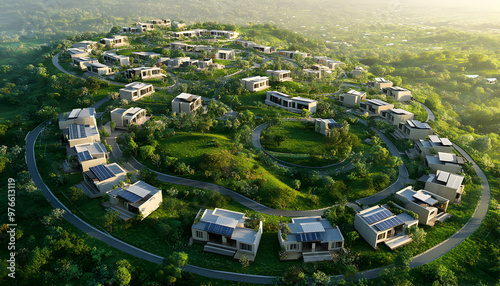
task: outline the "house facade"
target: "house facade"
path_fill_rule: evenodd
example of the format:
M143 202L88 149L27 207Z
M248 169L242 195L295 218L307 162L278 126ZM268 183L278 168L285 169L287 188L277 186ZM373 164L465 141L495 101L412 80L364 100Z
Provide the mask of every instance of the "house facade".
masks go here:
M100 142L93 142L91 143L82 144L74 146L76 153L76 157L83 171L88 171L90 167L97 166L97 165L106 164L108 156L107 150L104 145Z
M124 74L126 78L131 79L135 78L139 78L143 80L158 78L162 78L163 76L161 68L157 67L137 67L139 68L135 68L127 69Z
M79 124L72 124L67 127L64 131L65 136L68 141L70 149L71 148L77 145L98 142L100 141L100 135L96 126L83 125Z
M443 197L425 190L414 191L412 186L409 186L395 193L395 197L404 203L403 207L408 210L412 211L419 216L418 217L419 224L431 226L434 226L436 221L441 221L447 216L446 211L448 206L449 200Z
M277 106L285 109L289 111L297 113L301 113L304 108L312 113L316 112L317 105L317 101L311 99L299 97L292 97L288 95L281 92L273 91L267 91L265 103L271 106Z
M184 62L188 62L191 60L190 57L176 57L178 58L174 58L166 60L166 63L169 68L177 68L181 66Z
M379 116L382 111L387 110L394 108L394 105L383 101L378 99L370 99L365 102L361 102L359 105L359 108L361 112L368 113L368 115L373 116Z
M97 58L83 57L74 57L76 58L72 58L73 64L75 68L79 68L82 70L87 70L87 67L91 64L95 63L99 63Z
M289 70L274 70L276 71L271 70L267 70L266 73L266 75L276 79L281 82L288 81L293 81L293 79L291 76L291 71Z
M112 47L119 47L128 45L128 37L124 36L116 35L110 38L102 38L100 41L101 44L108 45Z
M246 255L250 261L254 261L260 242L263 230L261 220L255 229L247 228L249 218L242 213L216 208L213 210L207 209L199 211L192 226L192 237L194 241L205 244L203 251L230 256L239 259L242 255Z
M97 46L97 42L93 41L80 41L82 42L75 43L73 44L73 48L76 48L84 50L89 53Z
M438 154L438 152L449 153L453 153L454 148L452 142L447 138L441 138L436 135L429 135L427 140L421 140L415 141L414 148L417 153L423 158L428 155Z
M76 48L70 48L66 50L69 52L71 58L80 57L87 57L89 53L86 51L82 49Z
M154 26L155 25L162 27L170 27L171 25L171 20L169 19L153 19L155 20L150 20L150 24L151 22Z
M317 118L316 120L315 118L315 131L320 133L326 136L328 136L333 129L337 129L342 128L342 125L338 123L333 119L321 119Z
M418 225L418 219L415 219L405 213L395 215L385 207L378 205L362 210L355 215L354 226L357 231L365 240L369 245L378 250L377 243L385 243L391 250L407 244L413 241L411 237L405 235L405 229Z
M296 54L300 58L304 59L308 57L312 57L310 53L299 52L298 50L294 51L292 51L278 50L277 52L279 56L288 57L286 58L294 59Z
M427 122L421 122L417 120L407 120L405 123L401 122L398 127L398 128L394 134L397 139L407 139L414 140L425 139L429 135L433 135L433 130Z
M362 101L366 100L366 92L361 92L354 90L351 89L346 93L339 95L339 100L343 105L348 106L359 105Z
M114 189L108 192L111 205L116 206L120 212L125 212L125 214L142 215L144 219L157 209L163 201L162 196L162 191L142 181L138 181L131 185L126 185L122 187Z
M235 54L234 50L230 49L226 49L220 48L215 55L216 60L217 59L228 60L232 60L235 58Z
M189 94L187 93L181 93L181 94L175 97L172 101L172 112L177 113L175 114L185 113L194 115L195 114L197 109L201 107L202 107L202 101L201 96Z
M266 89L270 87L269 83L269 79L266 75L266 77L260 76L252 76L254 77L249 77L241 79L241 83L248 91L253 92L260 91Z
M145 83L138 82L135 82L128 84L123 88L119 90L120 96L121 99L125 99L131 101L135 101L152 94L155 92L153 85Z
M408 111L401 109L389 109L387 110L381 111L380 116L382 118L389 123L395 126L399 126L400 123L404 123L408 120L412 120L414 118L414 114Z
M83 172L83 177L84 179L83 184L85 188L89 191L92 197L101 196L112 190L114 186L118 186L120 182L126 180L126 171L120 166L116 162L111 164L94 166L89 168L89 171Z
M96 74L100 76L105 75L109 75L113 73L112 70L112 68L106 65L102 64L98 62L95 62L87 64L87 72L94 74Z
M440 196L445 198L454 203L457 204L461 202L461 198L464 190L464 185L462 185L465 176L458 175L445 171L439 170L434 174L430 174L425 184L425 189Z
M354 68L351 72L353 78L358 78L364 75L365 73L366 75L366 72L364 68L360 66L358 66Z
M343 64L342 62L323 56L314 56L312 59L315 63L326 66L331 69L334 69Z
M69 125L76 124L93 126L97 126L95 115L95 108L82 108L84 109L77 108L79 109L74 109L70 112L66 112L59 115L59 129L63 130L67 128Z
M279 224L278 233L278 240L283 250L284 248L288 260L298 259L303 257L305 262L324 261L332 260L332 254L343 249L344 245L344 238L338 226L333 227L328 220L318 215L313 217L308 217L292 218L292 222L287 224Z
M413 101L413 99L411 91L400 87L391 86L391 87L384 88L383 91L386 95L386 96L391 97L396 101Z
M153 59L160 58L161 56L162 55L157 53L151 52L132 52L132 56L137 60L147 61Z
M115 53L109 52L105 52L103 55L103 61L106 63L114 65L125 66L129 65L129 57L122 55L118 55Z
M367 83L367 87L370 88L374 88L380 90L384 90L382 89L388 88L393 86L393 83L390 81L383 78L375 78L375 81L371 81Z
M425 157L427 166L431 169L431 171L435 173L439 170L457 174L462 172L462 166L465 162L464 158L455 154L451 153L438 152L437 155L428 155Z
M149 118L145 109L137 107L131 107L127 109L119 108L114 109L110 113L111 119L115 124L115 128L122 129L128 129L128 125L141 125L145 123Z

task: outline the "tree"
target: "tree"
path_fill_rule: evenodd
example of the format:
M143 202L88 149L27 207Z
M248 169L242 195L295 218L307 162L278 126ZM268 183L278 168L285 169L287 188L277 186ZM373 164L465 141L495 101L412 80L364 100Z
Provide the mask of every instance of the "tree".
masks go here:
M482 136L475 140L473 144L473 147L477 150L484 153L485 152L489 151L492 147L491 140L492 139L487 136Z
M69 190L70 197L73 202L76 202L84 198L85 198L85 194L82 189L78 188L74 186L71 186Z
M323 272L318 270L319 271L314 272L312 276L313 281L313 285L326 285L330 284L330 277L328 276Z
M416 244L419 245L425 241L426 233L424 229L423 228L419 228L415 226L408 229L408 232L411 237Z
M240 257L239 261L243 267L244 268L248 267L250 265L250 261L247 255L245 254L244 254Z
M147 145L140 147L140 154L143 159L153 158L151 157L153 156L155 151L155 147L154 147L150 145Z
M110 210L112 211L107 211L105 215L104 216L104 226L112 233L113 225L117 220L119 216L119 212L115 210Z
M306 109L302 109L301 114L302 117L306 118L310 117L312 113L308 110Z
M118 267L114 275L114 277L113 279L116 284L120 286L124 286L128 285L131 279L131 275L129 271L126 267L121 266L119 267Z

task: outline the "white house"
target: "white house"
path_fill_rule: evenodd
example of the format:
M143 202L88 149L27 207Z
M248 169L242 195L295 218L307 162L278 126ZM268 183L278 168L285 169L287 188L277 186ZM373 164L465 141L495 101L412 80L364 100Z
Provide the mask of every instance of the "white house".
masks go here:
M152 94L155 92L153 85L145 83L139 82L135 82L127 84L124 88L123 88L119 90L121 99L125 99L131 101L135 101Z
M172 112L179 114L182 113L192 114L194 115L195 114L197 109L201 107L202 107L202 103L201 96L189 94L187 93L181 93L172 100Z
M77 124L72 124L67 127L64 131L65 136L68 141L70 148L77 145L91 143L100 141L100 135L96 126L83 125Z
M126 171L120 166L116 163L105 165L99 165L90 167L88 171L83 172L83 176L84 180L82 184L89 193L91 197L101 196L111 190L114 186L118 186L121 181L126 181Z
M90 167L96 166L97 165L106 164L108 156L107 150L104 145L100 142L93 142L91 143L81 144L74 146L77 155L76 156L79 163L83 171L88 171Z
M61 113L59 116L59 129L63 130L67 128L69 125L74 124L86 125L93 126L97 126L95 115L95 108L84 108L82 109L78 108L74 109L70 112Z
M464 185L462 185L464 178L464 176L459 175L451 173L446 171L439 170L434 174L430 174L425 184L425 189L441 196L456 204L460 203L464 188Z
M327 136L329 135L332 129L335 129L342 128L342 125L338 123L333 119L322 119L316 118L315 121L315 131Z
M129 61L129 57L122 55L117 55L116 53L110 52L105 52L103 55L103 60L105 63L122 66L125 66L130 64Z
M352 89L345 93L339 95L339 101L344 105L349 106L358 105L364 100L366 100L366 92L360 92Z
M419 224L433 226L436 221L444 221L449 216L446 212L448 206L449 200L436 194L430 192L426 190L415 191L412 186L409 186L395 193L395 197L404 203L403 207L408 210L412 211L418 215Z
M266 75L266 77L260 76L252 76L254 77L249 77L241 79L242 84L248 91L253 92L260 91L266 89L270 87L269 83L269 79Z
M115 124L115 128L122 129L128 129L128 125L141 125L145 123L149 118L145 109L137 107L131 107L127 109L120 108L116 108L110 112L111 119Z
M111 205L120 212L121 217L125 219L132 217L132 216L141 214L145 218L157 209L163 201L162 196L162 191L142 181L138 181L131 185L126 185L122 187L114 189L108 192Z
M266 75L276 79L281 82L288 81L293 81L293 79L291 76L291 71L289 70L267 70L266 73Z
M280 107L292 112L301 113L304 108L312 113L316 112L317 105L317 101L311 99L299 97L292 97L289 95L280 92L274 91L266 91L266 98L265 102L267 105Z
M437 155L426 155L426 165L430 168L432 172L436 172L439 170L457 174L462 172L462 166L465 162L464 158L455 154L451 153L438 152Z

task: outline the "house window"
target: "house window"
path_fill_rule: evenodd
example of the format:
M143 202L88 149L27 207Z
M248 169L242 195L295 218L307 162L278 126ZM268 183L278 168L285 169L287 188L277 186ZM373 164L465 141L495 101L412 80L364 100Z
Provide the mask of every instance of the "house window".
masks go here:
M241 243L240 245L240 249L243 250L252 251L252 245L248 245L248 244Z
M342 246L342 242L336 242L334 245L335 248L341 248Z
M203 232L199 231L196 231L196 237L199 238L203 238Z
M377 238L377 240L380 240L385 238L385 233L381 233L383 234L379 234Z
M290 244L289 247L290 250L297 250L298 249L298 245L296 244Z

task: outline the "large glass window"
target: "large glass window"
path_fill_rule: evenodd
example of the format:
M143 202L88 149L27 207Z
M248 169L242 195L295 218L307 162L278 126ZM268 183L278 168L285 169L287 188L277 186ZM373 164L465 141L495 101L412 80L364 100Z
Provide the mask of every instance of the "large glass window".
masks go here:
M252 245L248 245L248 244L241 243L240 245L240 249L243 250L252 251Z

